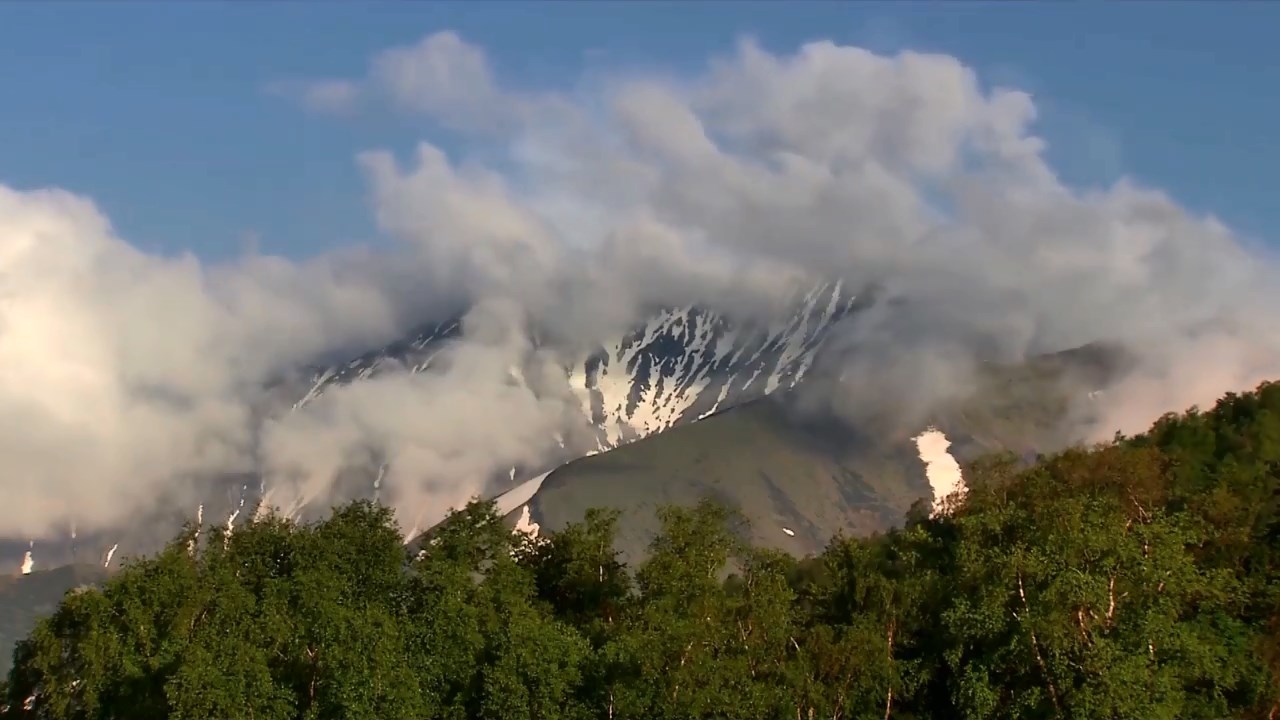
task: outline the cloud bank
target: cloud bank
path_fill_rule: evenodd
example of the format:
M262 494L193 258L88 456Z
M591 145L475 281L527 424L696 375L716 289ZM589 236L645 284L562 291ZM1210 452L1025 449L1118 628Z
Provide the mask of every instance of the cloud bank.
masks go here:
M475 156L454 157L427 141L407 160L377 149L359 155L379 229L398 242L385 253L355 248L298 262L256 255L221 265L145 254L118 236L90 200L60 191L0 188L0 452L4 460L0 537L42 537L80 528L109 528L161 495L198 498L200 485L219 472L260 472L283 504L331 496L340 467L361 458L390 461L383 487L407 526L429 522L482 488L494 471L550 458L550 438L579 422L563 384L562 364L657 303L697 303L735 315L765 313L797 278L841 278L856 288L876 284L904 303L882 303L848 340L851 360L837 389L848 403L929 403L960 389L977 354L1011 359L1100 340L1122 341L1139 356L1141 372L1108 395L1097 435L1140 429L1159 415L1280 374L1280 331L1265 318L1280 296L1274 264L1213 218L1193 215L1162 192L1126 181L1104 188L1067 188L1047 163L1032 98L1016 89L988 87L956 57L908 52L887 56L821 41L776 56L747 41L688 78L605 71L565 90L529 92L503 86L483 50L450 33L438 33L413 46L387 49L349 77L273 85L318 112L404 112L469 137ZM469 308L463 338L435 370L395 373L332 391L294 413L279 413L264 389L319 358L376 346L459 307Z

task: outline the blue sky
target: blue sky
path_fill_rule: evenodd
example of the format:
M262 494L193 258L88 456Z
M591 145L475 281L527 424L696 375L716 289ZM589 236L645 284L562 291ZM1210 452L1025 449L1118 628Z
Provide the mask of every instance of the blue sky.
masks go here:
M770 50L788 52L804 41L825 38L887 52L905 47L954 53L993 84L1009 84L1034 93L1053 164L1073 183L1107 183L1123 173L1167 190L1193 210L1213 212L1247 236L1280 240L1280 207L1272 199L1280 153L1274 129L1280 110L1280 47L1274 43L1280 3L956 4L833 2L816 4L644 3L617 4L245 3L0 3L0 182L22 188L56 185L89 195L104 208L124 237L148 251L176 252L187 249L212 260L236 253L246 233L260 234L263 250L299 257L374 235L354 154L378 146L403 150L420 138L434 139L429 128L389 113L344 120L311 113L262 89L277 79L359 75L373 52L449 28L488 51L501 81L510 85L565 86L589 66L693 70L749 33Z

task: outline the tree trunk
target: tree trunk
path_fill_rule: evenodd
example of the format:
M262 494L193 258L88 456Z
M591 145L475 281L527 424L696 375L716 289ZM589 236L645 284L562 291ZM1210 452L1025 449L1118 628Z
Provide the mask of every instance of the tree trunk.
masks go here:
M1046 685L1057 716L1061 716L1061 708L1057 690L1053 682L1041 652L1037 637L1034 630L1029 630L1030 641L1034 657L1045 679ZM1020 571L1017 576L1018 591L1024 610L1023 622L1029 621L1029 605L1025 592L1022 576Z
M894 637L896 628L895 622L891 620L888 625L887 630L886 651L890 671L892 674L893 660ZM885 720L889 720L891 716L893 700L893 686L891 677L889 687L887 691L884 718Z

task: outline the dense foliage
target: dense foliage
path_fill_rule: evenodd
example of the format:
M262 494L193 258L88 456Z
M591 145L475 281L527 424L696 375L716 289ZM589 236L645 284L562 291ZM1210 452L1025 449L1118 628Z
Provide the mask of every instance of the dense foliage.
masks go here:
M389 511L363 502L346 506L322 523L299 527L271 517L223 535L191 530L154 558L130 564L100 589L76 592L18 648L3 697L13 718L347 718L389 719L712 718L1278 718L1280 706L1280 385L1264 385L1253 393L1225 398L1214 410L1164 418L1143 436L1052 456L1027 469L1012 458L994 457L968 469L969 494L937 518L917 510L902 530L871 538L835 538L822 556L802 561L742 546L732 513L711 504L662 511L664 530L633 574L611 550L615 516L603 511L538 542L510 532L486 503L475 503L449 517L416 554L406 550Z

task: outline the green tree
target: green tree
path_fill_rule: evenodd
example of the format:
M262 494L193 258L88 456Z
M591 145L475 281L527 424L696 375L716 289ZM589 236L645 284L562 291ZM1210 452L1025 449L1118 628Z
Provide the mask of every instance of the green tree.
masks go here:
M717 672L716 658L732 638L729 625L730 609L722 589L723 570L739 544L728 528L729 510L715 503L706 500L694 508L664 507L658 513L663 528L650 547L650 555L635 575L639 598L626 619L626 628L606 649L604 654L618 678L606 709L615 718L680 718L719 713L733 706L733 679L728 672Z
M1030 468L1010 455L989 456L965 469L968 495L939 515L916 504L901 529L868 538L835 537L820 556L799 560L744 545L737 515L715 502L659 510L662 528L633 576L614 550L618 513L603 510L535 541L510 531L489 502L470 502L406 550L390 510L364 501L345 505L320 522L300 526L271 514L230 531L188 528L153 558L133 560L100 588L74 592L15 649L13 670L0 687L0 717L30 720L241 717L261 719L395 718L539 720L732 718L736 720L889 718L1234 718L1276 720L1280 715L1280 387L1266 383L1253 392L1227 396L1212 409L1165 416L1146 434L1039 458Z

